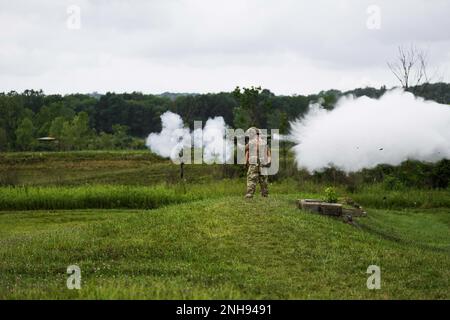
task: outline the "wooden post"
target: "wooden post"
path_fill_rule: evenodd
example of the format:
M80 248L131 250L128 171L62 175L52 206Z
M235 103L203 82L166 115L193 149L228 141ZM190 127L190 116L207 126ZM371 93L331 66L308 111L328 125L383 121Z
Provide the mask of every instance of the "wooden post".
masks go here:
M180 165L180 179L183 180L184 176L184 162L181 162Z
M178 155L179 155L180 161L181 159L180 164L180 179L183 180L184 176L184 158L183 160L184 151L185 150L181 149Z

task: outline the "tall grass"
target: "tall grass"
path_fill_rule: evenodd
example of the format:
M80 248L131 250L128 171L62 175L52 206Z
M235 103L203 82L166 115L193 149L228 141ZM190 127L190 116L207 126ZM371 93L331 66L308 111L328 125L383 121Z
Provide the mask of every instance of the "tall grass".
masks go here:
M112 208L153 209L166 205L230 195L237 195L242 193L242 188L236 188L236 183L229 183L227 180L212 184L206 184L186 185L182 184L172 185L159 185L148 187L140 186L108 185L87 185L71 187L54 186L44 187L0 187L0 210L35 210L44 209L48 210L69 209L92 209L96 208L103 209Z
M441 190L405 188L401 190L387 191L381 184L365 186L360 192L350 195L354 200L368 207L390 209L413 208L449 208L450 212L450 189L445 189Z
M0 210L36 210L43 209L47 210L68 209L92 209L96 208L103 209L115 208L152 209L167 205L211 198L218 198L226 196L243 196L245 192L245 179L224 179L219 181L194 184L188 184L158 185L149 187L143 186L103 185L87 185L71 187L52 186L46 187L0 187ZM365 187L360 192L347 195L344 188L337 188L338 196L343 197L348 196L365 207L393 209L404 208L450 208L450 190L420 190L386 191L379 185ZM323 186L319 185L294 183L288 180L270 184L270 194L289 194L293 199L300 198L323 198Z
M67 187L11 187L1 188L0 193L0 210L7 210L70 209L93 208L134 208L153 209L167 204L184 202L197 199L191 194L178 192L177 190L162 186L146 187L118 186L100 186Z

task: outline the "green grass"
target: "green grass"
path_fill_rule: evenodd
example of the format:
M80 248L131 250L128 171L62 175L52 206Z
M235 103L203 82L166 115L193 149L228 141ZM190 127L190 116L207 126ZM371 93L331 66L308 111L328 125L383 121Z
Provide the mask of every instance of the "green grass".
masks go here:
M303 212L295 208L294 196L276 195L269 199L256 198L251 201L235 196L224 197L168 206L154 210L104 210L5 212L0 215L0 298L40 298L125 299L129 298L172 299L236 299L350 298L401 299L406 298L449 299L450 240L448 211L425 210L418 218L414 210L396 211L372 210L368 218L360 218L356 227L334 219ZM67 265L78 264L82 271L82 289L78 291L67 290L65 286ZM372 264L380 265L382 272L382 290L371 291L366 288L366 268ZM393 233L398 237L386 237L381 231Z
M69 187L0 187L0 210L37 210L90 209L115 209L119 208L138 209L152 209L167 205L205 199L211 199L234 195L243 195L245 191L245 180L222 180L214 183L194 184L156 185L151 187L114 185L89 185ZM285 183L273 183L270 190L275 193L295 193L297 197L308 198L318 197L318 193L304 192L297 192Z
M126 185L91 185L69 186L48 186L0 187L0 210L31 210L84 209L107 208L150 209L157 208L165 205L233 195L243 195L245 191L245 179L223 179L221 180L198 183L158 184L150 187ZM375 186L350 195L356 201L366 207L386 209L403 208L450 208L450 190L431 190L385 191ZM301 198L323 198L324 194L320 191L323 186L307 184L299 184L289 180L270 183L270 192L277 194L289 194ZM343 190L339 190L340 196L347 195Z
M197 197L191 194L184 194L173 189L165 188L163 186L149 187L109 186L84 186L80 187L63 188L59 187L35 187L13 188L3 188L0 193L0 207L4 210L31 210L48 209L52 210L63 209L98 208L135 208L150 209L173 203L178 203L193 200Z
M450 188L443 190L410 189L406 189L399 191L385 191L381 184L375 185L367 186L358 193L352 194L352 198L356 201L361 203L367 206L379 208L397 209L406 207L411 208L430 208L441 207L450 208Z
M147 150L113 150L109 151L101 150L93 150L89 151L81 151L59 152L8 152L0 154L0 163L5 164L19 164L21 163L32 164L49 161L69 161L92 160L135 160L160 161L158 162L168 161L163 159L155 154L151 153Z
M163 159L147 151L77 151L79 152L13 153L6 153L0 154L0 185L29 186L76 186L88 184L105 184L143 186L158 184L165 182L175 183L179 181L180 172L179 166L172 164L170 160ZM185 170L185 179L189 182L199 182L215 180L223 178L225 174L222 166L216 165L186 165ZM244 173L241 166L226 167L235 177Z
M438 251L450 251L449 232L450 210L446 208L425 210L421 209L396 210L388 211L371 209L370 214L366 218L358 220L359 225L365 230L390 240L407 245L409 244L427 249Z
M16 187L0 187L0 299L123 299L298 299L368 299L450 299L450 190L415 190L387 191L380 185L365 186L351 195L342 187L336 186L338 197L350 197L365 207L369 216L356 219L354 226L338 220L300 211L295 205L298 198L322 198L325 186L293 177L271 183L269 200L258 196L251 200L244 200L245 184L239 168L199 165L185 167L185 182L179 183L179 167L144 151L88 152L63 153L9 153L0 155L0 184L12 184ZM82 289L78 291L66 289L66 267L74 263L82 268ZM366 289L367 267L372 264L381 266L383 288L374 291ZM236 178L223 179L230 175Z

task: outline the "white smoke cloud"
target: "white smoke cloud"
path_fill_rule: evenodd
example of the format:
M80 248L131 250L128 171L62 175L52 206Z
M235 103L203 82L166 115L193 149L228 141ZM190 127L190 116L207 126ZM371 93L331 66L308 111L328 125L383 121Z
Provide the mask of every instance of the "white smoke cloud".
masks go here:
M223 164L229 159L231 158L233 144L225 138L226 132L226 125L223 117L216 117L212 119L208 119L203 130L203 156L204 162L208 164L215 163Z
M341 98L334 109L330 111L324 109L319 105L312 105L308 114L303 118L291 123L291 139L297 143L294 149L298 168L305 168L309 171L320 170L329 166L333 165L347 172L352 172L382 164L397 165L406 160L411 159L434 162L444 158L450 158L450 106L414 97L413 94L397 89L386 93L379 99L372 99L364 96L357 98L351 96Z
M196 129L191 133L189 129L185 128L181 117L177 114L169 111L161 115L162 127L161 133L151 133L146 140L146 146L153 152L163 157L175 160L179 157L180 151L185 147L190 148L193 140L195 147L203 147L203 158L206 164L217 163L225 163L232 155L233 146L231 142L226 139L226 131L227 127L223 117L216 117L212 119L208 119L203 129Z
M283 141L296 142L296 140L290 135L284 135L277 133L273 133L272 136L272 140Z
M190 146L190 134L189 129L184 127L182 118L177 114L168 111L161 115L162 129L161 133L151 133L146 140L146 146L150 148L155 153L165 158L169 158L173 160L177 159L179 156L179 152L186 146Z

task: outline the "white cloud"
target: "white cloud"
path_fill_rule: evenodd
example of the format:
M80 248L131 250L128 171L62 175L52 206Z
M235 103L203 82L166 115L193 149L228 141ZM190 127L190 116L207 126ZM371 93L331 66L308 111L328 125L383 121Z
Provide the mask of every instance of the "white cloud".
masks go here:
M0 0L0 90L22 90L28 88L42 88L48 92L60 92L123 91L138 90L146 92L177 91L202 92L230 90L237 85L262 85L280 94L309 93L331 88L348 89L358 85L373 84L394 85L395 80L386 67L386 61L395 56L397 45L414 42L419 46L429 49L432 67L449 65L450 39L448 33L450 26L450 2L443 0L430 1L418 0L381 1L321 0L313 2L263 0L229 1L208 0L136 1L41 0L29 2L22 0L10 1ZM377 4L381 9L381 30L370 30L366 28L367 6ZM81 9L81 30L66 29L67 5L78 5Z

